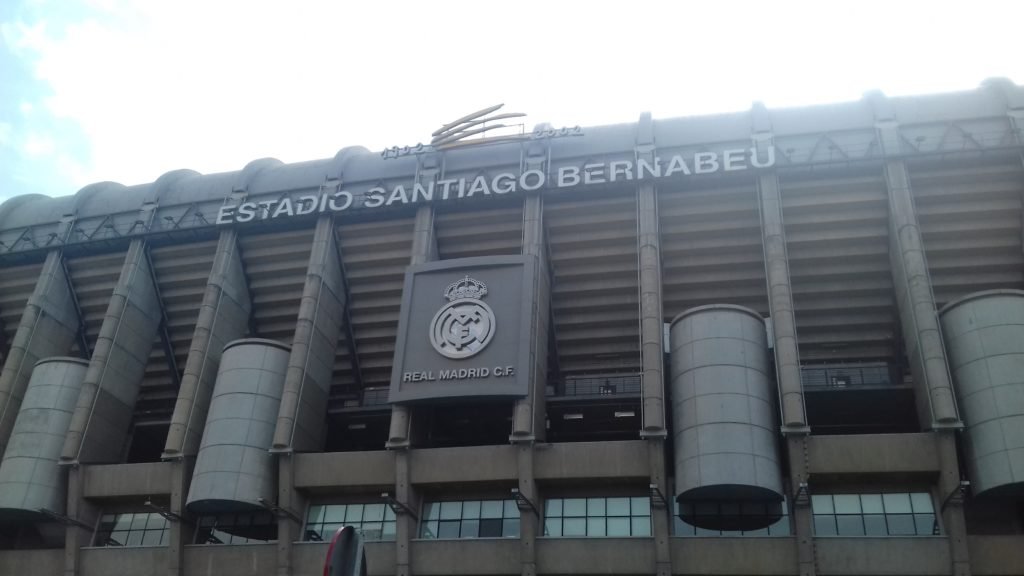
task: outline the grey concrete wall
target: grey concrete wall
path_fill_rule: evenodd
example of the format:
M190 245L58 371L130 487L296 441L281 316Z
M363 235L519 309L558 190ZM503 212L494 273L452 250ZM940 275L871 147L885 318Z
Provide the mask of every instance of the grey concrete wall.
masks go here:
M1021 535L1001 535L999 536L968 536L968 545L970 553L972 575L977 576L1018 576L1024 573L1024 546L1021 546Z
M163 576L165 573L166 547L111 548L86 548L81 551L81 563L79 569L78 576Z
M883 434L812 436L807 438L806 455L808 469L811 474L837 474L906 473L937 474L941 468L935 438L932 434L918 433L914 434Z
M671 371L675 446L676 496L681 499L782 499L782 474L776 435L776 417L773 402L774 392L768 372L767 338L763 321L756 312L736 306L711 305L690 309L673 320L671 327Z
M30 380L0 468L0 514L36 516L39 509L45 509L59 513L64 513L67 490L65 474L57 464L63 442L88 364L82 359L58 357L44 360L37 363Z
M336 352L343 320L346 294L339 250L335 236L335 227L332 217L321 217L317 223L292 348L273 444L274 451L322 451L326 430L326 409Z
M294 477L295 487L300 489L333 488L360 486L391 486L394 482L394 453L386 451L371 451L365 452L315 453L296 454L292 456L295 468Z
M276 574L276 565L277 557L275 544L243 544L241 545L191 545L185 547L184 554L183 573L189 576L247 576Z
M646 480L650 478L650 466L645 442L638 440L633 441L589 442L537 445L535 457L535 476L537 480L590 479L613 478L623 481L636 480Z
M0 550L0 574L9 575L54 576L63 575L63 559L62 550L39 549L37 550Z
M673 574L703 574L710 575L725 574L746 575L750 574L765 575L792 575L799 574L796 548L794 538L732 538L728 537L712 538L691 538L672 538L671 543Z
M412 564L417 575L430 576L444 576L461 574L470 575L507 575L520 574L520 551L518 539L488 540L461 539L463 540L416 540L411 543L411 552Z
M118 282L113 291L62 451L61 461L67 463L93 463L116 462L121 459L141 382L161 319L161 307L146 253L147 248L144 240L134 240L130 245Z
M1020 370L1024 363L1024 290L995 290L971 294L944 307L940 315L960 406L966 426L964 447L973 493L978 495L994 489L1003 492L1024 493L1024 373Z
M64 268L61 251L50 251L47 256L34 290L26 305L0 375L0 456L4 453L6 444L12 430L34 365L43 358L65 355L69 352L80 325L80 320L74 306L70 284Z
M144 497L170 495L172 490L172 479L171 464L167 462L82 466L84 497L93 498Z
M224 350L187 500L187 508L194 513L213 513L235 510L262 510L259 499L275 503L277 471L273 457L268 453L278 412L289 354L288 347L278 342L258 339L246 339L230 343Z
M654 540L650 538L605 538L595 539L573 538L537 538L537 571L542 574L653 574L655 569L655 553Z
M830 537L814 539L818 574L824 576L919 576L930 576L947 575L951 573L951 561L949 544L946 538L936 537L892 538L855 538Z
M246 335L252 305L237 240L237 233L233 230L226 230L220 235L212 269L199 311L167 437L164 458L195 455L198 450L222 352L225 345Z
M410 479L413 484L426 484L451 482L500 481L505 480L514 481L517 477L517 466L516 449L513 445L451 448L419 449L410 452Z
M304 542L295 544L292 548L293 559L292 568L292 573L297 576L304 575L321 575L329 543ZM395 574L395 544L388 542L364 542L364 549L367 561L367 576L387 576Z

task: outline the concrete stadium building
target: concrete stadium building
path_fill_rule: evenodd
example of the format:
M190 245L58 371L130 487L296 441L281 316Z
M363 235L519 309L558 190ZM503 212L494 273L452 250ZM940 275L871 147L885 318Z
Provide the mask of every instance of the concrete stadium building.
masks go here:
M995 79L969 92L895 98L872 92L858 102L660 120L643 113L636 123L466 138L499 118L483 111L440 129L431 144L373 152L354 146L329 159L290 164L262 158L235 172L205 175L180 169L139 187L99 182L66 197L14 196L0 207L0 575L299 575L320 573L331 533L347 523L363 531L371 575L641 575L1024 575L1024 88Z

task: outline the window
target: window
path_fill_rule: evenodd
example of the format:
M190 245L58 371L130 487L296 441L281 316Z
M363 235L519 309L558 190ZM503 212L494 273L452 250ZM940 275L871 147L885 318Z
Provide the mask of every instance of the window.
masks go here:
M344 526L351 525L368 541L391 541L395 539L396 527L396 518L392 509L384 503L361 504L316 504L310 505L303 539L309 541L329 541L337 530Z
M738 526L756 524L765 526L757 529L713 529L696 526L685 521L680 516L680 504L673 500L673 535L678 536L791 536L788 508L785 501L781 502L781 510L779 504L760 502L720 502L714 501L683 504L690 507L689 516L698 524L724 526Z
M520 513L513 500L474 500L465 501L430 502L424 505L424 518L421 524L420 538L431 539L519 537Z
M129 547L152 546L165 546L168 542L168 521L157 512L140 512L136 512L103 514L94 542L94 546L125 546Z
M652 536L650 498L645 496L640 497L553 498L545 500L544 529L544 536L561 537L609 537Z
M277 538L277 526L275 520L270 512L249 512L233 514L223 514L215 516L204 516L199 519L195 540L195 544L230 544L263 543L275 542Z
M812 495L811 501L814 518L814 532L818 536L927 536L940 534L930 494L923 492L911 493L853 494L834 494Z

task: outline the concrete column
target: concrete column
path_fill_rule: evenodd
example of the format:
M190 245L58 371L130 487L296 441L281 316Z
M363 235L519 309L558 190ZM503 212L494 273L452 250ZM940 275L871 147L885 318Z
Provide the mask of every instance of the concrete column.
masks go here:
M395 491L394 498L414 510L419 510L419 497L412 485L410 476L411 420L411 412L408 406L393 405L387 447L394 450L395 462ZM416 265L437 259L437 248L434 230L434 210L432 205L421 206L417 211L414 222L412 251L409 264ZM403 513L396 516L396 576L408 576L412 575L411 558L411 540L417 537L417 519L407 514Z
M49 357L67 355L79 330L80 320L74 305L70 282L66 275L60 250L48 253L34 290L27 303L0 375L0 456L4 453L9 438L34 366L38 360Z
M170 459L196 455L198 450L223 349L226 343L245 337L252 305L237 241L236 230L226 230L220 235L211 272L199 312L166 442L163 458Z
M278 553L277 576L292 576L293 554L294 549L293 542L302 540L304 527L302 524L303 514L306 507L306 499L294 488L294 460L292 454L281 454L278 458L279 471L278 492L278 506L283 512L277 515L278 534L277 543Z
M93 528L98 522L100 511L98 507L88 502L84 497L84 491L83 470L78 466L69 468L68 487L68 503L66 517L71 520L66 527L63 576L78 576L80 572L81 547L90 546L93 535Z
M905 163L901 158L902 142L898 122L883 94L869 93L866 98L874 113L878 138L885 156L884 171L888 190L890 253L894 285L903 334L914 382L919 419L922 426L935 431L941 466L939 483L941 514L950 544L953 575L969 576L970 570L966 541L967 537L962 504L947 496L959 490L960 473L954 432L962 427L955 400L928 268L908 173Z
M646 438L651 473L650 484L657 486L667 501L671 499L666 476L665 449L666 435L664 397L664 317L662 309L662 287L660 249L660 234L657 190L651 181L641 181L637 187L638 250L640 310L642 417L641 437ZM651 514L655 549L655 573L659 576L669 576L672 572L669 542L670 526L668 513L656 513ZM657 161L651 113L644 112L637 122L636 153L638 159L644 158L653 165Z
M757 184L760 209L767 284L773 332L777 382L779 389L783 430L793 432L805 432L807 426L802 387L799 353L797 339L795 317L783 219L781 195L777 173L759 175Z
M904 161L897 156L901 153L901 139L897 122L884 97L877 92L867 97L874 110L878 139L885 157L884 170L888 190L890 253L895 292L907 354L915 385L920 424L927 429L960 425L940 330L933 292L908 174Z
M326 431L326 408L332 377L335 356L343 322L346 293L341 265L341 258L335 235L335 224L332 216L323 216L317 222L304 290L300 307L273 444L271 452L315 451L322 450Z
M524 200L523 231L523 254L535 256L539 259L538 273L535 279L537 294L533 313L535 338L532 343L531 357L533 369L532 384L526 397L516 401L514 410L512 434L510 440L514 442L531 442L537 439L543 439L545 428L545 395L547 375L547 357L549 313L550 284L544 235L543 214L543 198L539 195L531 195Z
M135 402L161 319L161 307L147 258L145 240L137 239L130 244L118 282L113 291L67 435L60 460L64 464L117 462L121 460L124 444L132 419Z
M814 576L816 572L816 566L813 527L813 518L810 502L810 496L807 489L801 489L801 485L806 485L808 481L807 446L807 435L801 434L788 434L785 439L789 462L789 474L793 497L789 499L790 515L797 544L799 576Z
M643 425L641 436L664 438L666 434L665 423L663 366L664 362L664 319L662 311L662 294L659 221L657 193L652 181L641 181L637 189L638 247L641 330L642 391ZM637 157L645 159L653 164L656 160L653 125L650 113L644 112L638 122L636 148Z
M940 511L946 534L949 540L953 576L971 576L971 570L967 540L966 524L961 489L955 430L945 429L936 431L935 437L940 461L941 470L938 484Z
M419 207L414 222L412 251L409 265L416 265L437 259L437 248L434 230L434 210L431 205ZM405 406L393 405L387 448L405 448L409 446L410 425L411 421L409 408Z
M184 519L180 521L173 521L169 523L169 538L167 552L167 576L184 576L184 547L192 543L195 531L195 526L188 515L185 506L188 490L188 482L192 475L193 457L180 457L171 460L171 490L169 506L170 512Z

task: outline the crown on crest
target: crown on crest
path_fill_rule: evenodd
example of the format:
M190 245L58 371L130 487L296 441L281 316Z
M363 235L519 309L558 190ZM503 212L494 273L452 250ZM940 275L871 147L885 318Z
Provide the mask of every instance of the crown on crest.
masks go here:
M450 284L444 291L444 296L450 301L468 298L476 299L480 299L487 294L487 288L485 284L466 275L464 278Z

